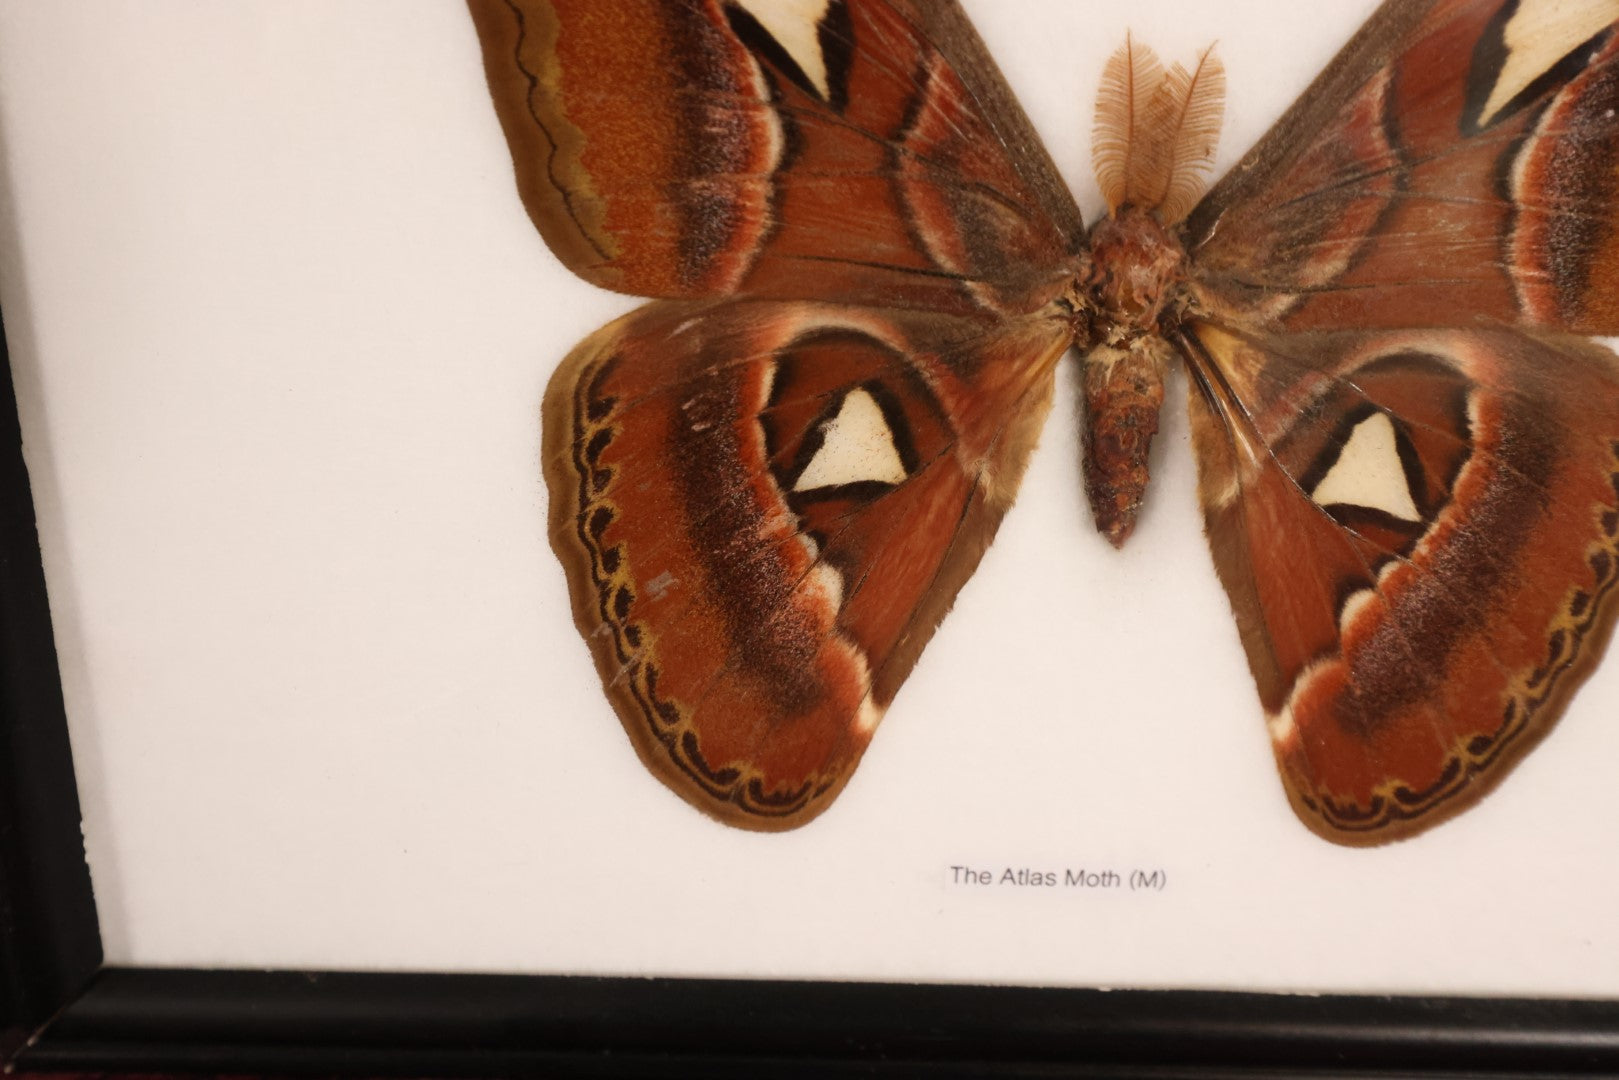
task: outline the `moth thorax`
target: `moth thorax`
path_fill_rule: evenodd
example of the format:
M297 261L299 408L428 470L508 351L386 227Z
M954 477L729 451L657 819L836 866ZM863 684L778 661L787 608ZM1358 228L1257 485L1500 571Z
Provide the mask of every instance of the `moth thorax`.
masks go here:
M1097 310L1098 339L1110 345L1121 345L1135 337L1158 332L1160 319L1178 295L1186 254L1178 237L1148 212L1129 205L1098 222L1091 231L1092 273L1091 296Z

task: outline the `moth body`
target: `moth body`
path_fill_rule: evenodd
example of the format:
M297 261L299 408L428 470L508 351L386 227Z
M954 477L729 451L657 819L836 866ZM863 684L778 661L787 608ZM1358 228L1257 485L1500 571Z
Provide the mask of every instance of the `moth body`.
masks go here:
M1178 66L1166 72L1151 51L1129 40L1110 59L1098 99L1094 151L1096 172L1111 212L1092 227L1088 237L1091 256L1087 301L1092 310L1091 347L1083 356L1084 482L1096 527L1117 547L1132 533L1149 478L1148 459L1164 396L1164 377L1172 352L1167 338L1187 307L1187 259L1178 224L1203 188L1203 174L1217 139L1223 106L1223 73L1211 50L1206 50L1191 73Z

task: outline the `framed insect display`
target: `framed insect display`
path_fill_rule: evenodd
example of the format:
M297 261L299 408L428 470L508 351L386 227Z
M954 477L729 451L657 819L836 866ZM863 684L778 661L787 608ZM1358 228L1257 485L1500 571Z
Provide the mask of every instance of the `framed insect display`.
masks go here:
M0 119L14 232L0 281L82 808L63 815L87 849L102 952L113 969L487 971L589 977L1028 985L1331 993L1619 997L1619 870L1611 856L1619 667L1598 662L1600 554L1558 523L1613 499L1567 418L1602 412L1600 326L1515 323L1490 303L1550 303L1532 247L1580 217L1519 216L1524 264L1445 258L1447 297L1337 285L1405 263L1437 213L1453 238L1541 167L1480 169L1548 149L1548 102L1569 101L1606 39L1587 5L1464 7L1431 62L1396 49L1428 6L1242 2L784 3L196 5L158 0L139 5L0 4ZM1558 656L1500 753L1402 712L1520 672L1506 647ZM1312 200L1258 189L1298 163L1270 146L1384 163ZM1549 597L1537 573L1555 563L1567 571L1560 607L1584 632L1528 634L1514 588ZM1345 46L1374 72L1363 110L1341 124L1325 110ZM1202 117L1186 140L1118 133L1176 107ZM1371 682L1331 705L1341 649ZM1447 583L1417 608L1406 577L1426 564ZM724 697L739 728L709 728L692 703ZM1421 186L1459 161L1472 188L1460 196ZM661 284L612 282L629 250ZM1217 140L1212 71L1226 75ZM581 12L617 25L568 31Z

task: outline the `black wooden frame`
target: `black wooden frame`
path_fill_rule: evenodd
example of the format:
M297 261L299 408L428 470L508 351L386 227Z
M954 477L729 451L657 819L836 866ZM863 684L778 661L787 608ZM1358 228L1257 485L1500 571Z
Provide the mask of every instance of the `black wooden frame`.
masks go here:
M80 829L80 815L32 503L7 360L0 395L0 1062L25 1070L433 1075L702 1076L713 1080L845 1076L1572 1076L1619 1075L1619 1002L1453 998L1305 996L1173 991L1105 991L967 986L383 973L168 970L105 968Z

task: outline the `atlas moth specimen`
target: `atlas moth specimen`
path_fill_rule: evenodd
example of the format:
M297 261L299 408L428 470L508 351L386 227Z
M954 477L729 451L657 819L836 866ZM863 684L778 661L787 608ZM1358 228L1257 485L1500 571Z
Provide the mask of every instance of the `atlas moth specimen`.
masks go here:
M819 815L846 784L882 715L1009 508L1052 398L1055 365L1076 351L1086 408L1084 481L1098 527L1117 545L1131 534L1169 364L1184 363L1206 533L1240 630L1287 793L1304 824L1335 843L1373 844L1414 834L1471 805L1543 736L1600 652L1611 624L1619 550L1619 360L1584 335L1619 334L1619 0L1388 0L1231 175L1200 194L1221 118L1223 74L1212 52L1170 73L1133 41L1107 63L1097 114L1094 159L1109 213L1090 228L955 0L470 0L492 93L528 212L556 257L587 282L655 300L581 342L552 378L542 411L552 539L608 696L647 767L697 808L744 829L791 829Z

